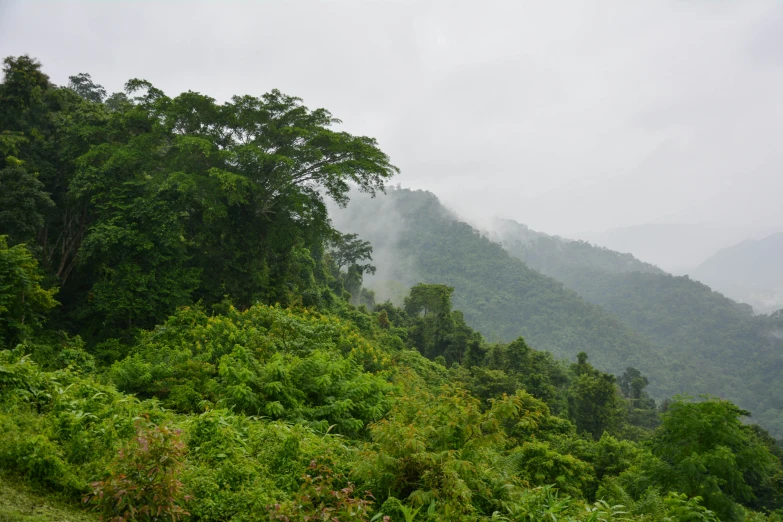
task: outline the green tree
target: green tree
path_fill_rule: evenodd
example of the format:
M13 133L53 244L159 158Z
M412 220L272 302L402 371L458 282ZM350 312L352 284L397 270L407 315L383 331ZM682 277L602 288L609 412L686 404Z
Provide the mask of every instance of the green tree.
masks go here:
M35 108L43 90L49 88L50 84L49 77L41 71L41 63L27 55L17 57L8 57L3 60L3 68L4 80L0 88L0 129L7 130L12 130L22 125L22 120L25 113Z
M471 365L483 364L486 351L481 336L466 324L463 314L459 311L453 311L451 299L454 289L444 285L420 283L412 288L409 295L404 301L404 310L409 319L410 326L408 339L409 343L427 357L433 359L442 355L449 364L456 362Z
M44 190L44 185L38 180L36 176L30 173L19 162L13 166L8 166L0 171L0 233L8 236L9 241L13 244L24 242L31 245L35 244L39 232L44 224L44 216L54 205L50 197Z
M148 327L180 305L197 299L213 305L228 296L243 309L256 302L317 305L328 302L329 267L324 250L333 234L324 199L328 197L345 206L351 186L374 195L397 170L373 139L333 129L340 122L324 109L310 110L297 98L274 91L260 97L239 96L224 104L192 91L171 98L145 80L129 80L125 92L108 97L86 72L72 77L68 87L53 86L37 61L26 56L5 59L4 80L0 87L1 168L5 168L6 156L19 157L27 173L37 172L37 181L20 170L3 171L3 195L10 203L37 207L33 211L2 216L0 227L11 235L36 239L42 268L59 282L63 312L69 323L103 337L121 328ZM353 287L372 267L361 262L362 252L354 252L361 257L347 269ZM46 193L54 203L54 209L45 200Z
M654 428L659 424L659 419L655 401L644 389L650 384L648 380L637 368L629 367L618 379L618 384L628 404L628 420L629 424L645 428Z
M582 496L584 488L595 479L593 467L571 455L563 455L554 450L547 441L534 441L525 442L510 454L506 464L521 478L525 480L532 486L539 486L554 485L561 491L569 495Z
M199 284L199 269L187 266L188 257L181 224L166 203L156 198L139 195L115 201L110 216L93 226L80 251L81 259L96 276L90 295L90 309L101 318L102 327L131 330L135 327L152 328L155 323L178 307L189 303L191 294Z
M69 76L69 83L68 87L76 92L80 96L85 99L92 102L99 103L103 102L106 97L106 91L101 85L95 84L92 80L91 75L87 73L81 73L74 76Z
M664 467L651 473L666 487L693 497L699 496L703 498L705 507L716 512L722 520L741 520L742 513L737 504L749 504L753 502L760 486L769 482L780 469L780 463L740 419L748 413L727 401L714 398L707 398L698 402L686 399L679 399L672 403L662 417L662 423L652 441L653 453L663 461Z
M587 361L587 356L583 351L578 356L578 363L571 366L577 377L572 381L568 391L568 406L569 416L579 432L586 432L592 435L596 440L601 438L605 430L612 430L618 427L621 419L621 405L615 377L595 370Z
M45 290L41 285L43 277L38 268L37 262L25 245L21 244L9 247L6 236L0 236L0 346L12 346L23 340L43 324L49 311L58 304L54 299L55 289Z
M343 234L336 231L329 243L329 256L333 263L332 274L335 279L340 282L343 288L351 294L354 303L360 296L364 274L372 274L376 273L376 267L369 263L362 263L362 261L372 261L372 247L369 242L360 239L357 234Z

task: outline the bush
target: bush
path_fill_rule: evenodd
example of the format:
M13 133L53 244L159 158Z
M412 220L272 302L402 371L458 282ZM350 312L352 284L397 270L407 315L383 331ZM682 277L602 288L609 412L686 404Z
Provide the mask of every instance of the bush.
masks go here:
M315 461L311 462L309 472L305 474L300 490L293 502L268 506L270 519L288 522L299 521L333 520L345 521L350 520L367 521L373 498L370 492L365 492L364 496L355 496L355 487L352 483L340 484L345 481L342 476L334 473L328 463ZM388 516L383 519L388 521Z
M101 519L114 522L158 520L163 518L175 521L188 514L182 505L190 498L183 493L183 485L178 478L183 468L182 458L185 452L185 446L180 437L181 431L164 425L155 426L147 421L137 421L137 434L119 453L109 470L109 476L105 480L92 483L92 493L83 498L100 514Z

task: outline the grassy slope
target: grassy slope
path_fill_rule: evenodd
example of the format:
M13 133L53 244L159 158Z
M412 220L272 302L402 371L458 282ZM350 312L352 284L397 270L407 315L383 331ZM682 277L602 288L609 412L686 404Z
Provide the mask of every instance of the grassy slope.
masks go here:
M16 481L0 475L0 522L97 522L98 518L84 511L77 506L59 499L49 493L45 494L37 491Z

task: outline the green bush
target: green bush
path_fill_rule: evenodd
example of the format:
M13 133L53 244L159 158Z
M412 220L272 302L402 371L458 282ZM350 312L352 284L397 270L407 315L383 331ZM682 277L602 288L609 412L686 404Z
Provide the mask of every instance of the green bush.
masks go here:
M92 492L83 499L100 514L102 520L108 520L112 522L167 520L175 521L189 514L183 507L189 498L184 493L184 487L179 477L182 470L185 445L181 438L181 431L166 425L154 425L145 420L136 422L136 435L120 451L118 456L110 465L107 478L91 483Z
M210 316L198 309L183 309L163 326L144 335L140 345L133 355L111 367L111 376L122 391L160 399L165 406L183 413L199 412L210 407L222 407L249 414L306 423L316 429L354 436L362 432L367 424L381 418L389 406L386 396L391 387L381 374L366 372L367 366L386 367L390 362L388 355L364 337L350 324L334 317L307 311L297 311L257 305L242 313L230 307L226 315Z

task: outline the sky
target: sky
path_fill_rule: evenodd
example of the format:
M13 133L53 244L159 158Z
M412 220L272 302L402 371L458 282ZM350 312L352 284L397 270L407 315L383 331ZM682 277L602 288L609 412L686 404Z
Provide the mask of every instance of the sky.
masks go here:
M581 237L614 228L654 223L721 224L751 228L783 228L783 3L778 0L524 1L341 1L153 2L116 0L71 2L0 0L0 52L3 56L27 53L39 59L55 84L66 84L68 76L85 71L112 92L134 77L147 79L170 95L191 89L225 101L235 94L261 94L275 88L304 99L306 106L328 108L348 131L375 137L403 173L392 183L434 191L446 204L476 222L496 216L514 219L544 232Z

